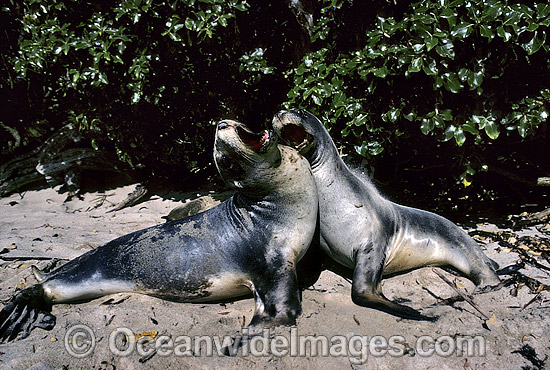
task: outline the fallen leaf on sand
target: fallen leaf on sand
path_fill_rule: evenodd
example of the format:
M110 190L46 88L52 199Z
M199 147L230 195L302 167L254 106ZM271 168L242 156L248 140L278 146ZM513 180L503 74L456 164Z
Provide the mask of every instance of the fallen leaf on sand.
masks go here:
M495 327L499 327L500 325L496 318L496 316L494 312L489 319L485 321L487 327L491 327L491 326Z
M535 334L531 333L527 334L522 337L522 343L526 342L529 338L530 337L534 337L532 338L538 339L538 338Z

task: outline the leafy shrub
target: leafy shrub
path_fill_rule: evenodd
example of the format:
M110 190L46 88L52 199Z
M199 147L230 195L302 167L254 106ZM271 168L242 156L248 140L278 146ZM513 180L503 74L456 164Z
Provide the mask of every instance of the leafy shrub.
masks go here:
M70 120L93 139L92 146L116 151L120 158L148 177L186 177L189 173L208 166L211 159L215 121L228 117L255 121L256 127L264 124L288 89L283 77L274 77L274 69L285 69L295 53L285 44L289 41L298 25L284 3L278 7L257 3L252 10L246 0L176 0L169 2L155 2L151 0L124 0L74 3L64 0L45 2L29 0L21 4L13 0L2 9L2 16L10 19L13 51L5 61L12 66L11 72L27 91L37 91L37 95L16 97L13 89L8 89L13 99L37 108L32 119L14 113L14 117L4 117L7 126L23 131L44 119L52 128ZM270 43L279 50L275 53L261 46L275 36L280 40ZM269 81L274 85L269 94L257 94ZM277 27L280 33L265 35ZM273 13L281 13L281 17L274 20ZM255 68L258 62L263 68Z
M0 35L3 66L0 70L0 109L0 145L3 157L12 156L39 144L55 129L70 121L80 128L94 147L113 151L145 177L182 179L210 164L215 121L225 117L243 120L256 129L264 126L280 105L304 107L323 118L338 144L373 166L389 158L410 168L449 166L459 184L469 185L474 175L500 164L507 168L524 166L542 172L538 163L529 163L526 149L541 148L550 108L549 44L548 29L550 6L542 1L426 1L406 2L333 0L313 1L177 0L165 3L148 0L125 0L88 2L8 0L0 10L0 19L6 31ZM514 157L521 146L524 159L519 164ZM306 9L291 9L298 3Z
M487 169L487 163L475 156L490 143L504 136L525 138L536 135L538 128L547 120L550 107L550 41L547 36L550 19L550 5L546 2L526 4L512 1L416 1L407 6L388 6L377 9L375 14L361 4L344 0L326 0L313 34L314 51L306 55L291 75L294 86L288 95L287 106L301 105L322 116L337 141L354 145L355 151L362 156L371 159L386 150L394 150L412 140L419 151L423 150L418 132L433 138L430 150L435 143L448 142L446 150L458 157L462 167L460 181L469 186L472 174ZM358 32L349 34L350 21Z

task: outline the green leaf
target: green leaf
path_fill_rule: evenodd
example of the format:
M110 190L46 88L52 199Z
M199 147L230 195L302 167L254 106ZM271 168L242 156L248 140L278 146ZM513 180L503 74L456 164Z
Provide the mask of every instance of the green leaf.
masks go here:
M456 129L454 133L455 140L458 146L462 146L466 140L466 137L462 128L461 129L460 127Z
M415 119L416 115L414 112L409 112L411 113L404 114L403 117L409 121L413 121Z
M434 119L434 123L436 128L441 129L443 129L445 127L445 123L443 117L437 115L432 119Z
M493 121L488 121L486 125L485 126L485 131L488 136L492 139L494 140L497 139L500 133L497 124Z
M427 48L427 51L429 51L433 49L434 47L438 45L439 40L438 38L431 35L428 36L430 37L425 38L425 44Z
M108 84L107 76L105 74L101 73L98 76L99 81L104 84Z
M444 81L443 80L440 76L436 75L435 77L434 75L434 83L433 87L435 91L436 90L440 88L444 85Z
M368 155L373 156L380 154L384 149L382 145L377 141L368 142L364 141L363 141L361 145L362 146L356 146L354 147L357 153L364 157L367 157Z
M389 71L388 70L385 66L382 67L374 69L373 74L377 77L381 78L385 78L388 74Z
M532 38L527 42L521 45L527 52L530 55L535 53L540 49L542 45L544 45L546 38L546 33L544 32L535 31Z
M192 30L192 31L196 29L196 25L194 20L190 18L187 18L185 21L185 27L190 30Z
M506 30L503 26L499 26L497 29L497 35L502 38L503 38L505 42L509 41L511 39L512 35L511 33Z
M463 87L463 86L460 81L457 74L453 72L449 72L451 73L445 73L443 76L445 77L445 81L444 85L447 90L453 93L457 93L461 91Z
M523 122L519 122L521 123L517 126L517 129L519 134L522 138L526 138L528 133L528 128Z
M460 81L466 82L467 81L470 74L473 75L473 73L466 68L461 68L458 73L458 78L459 76Z
M481 71L477 72L474 72L470 75L468 77L468 83L470 86L470 90L473 90L477 88L482 85L483 79L483 72Z
M443 141L446 141L444 142L451 140L454 136L456 129L457 128L453 125L449 125L445 131Z
M386 115L389 121L392 122L392 123L397 121L399 117L400 113L400 110L396 108L392 108L394 109L389 110Z
M472 28L472 24L466 23L460 23L462 24L456 26L451 32L451 36L454 36L460 38L464 38L468 36L471 32Z
M340 91L336 94L335 95L333 101L333 107L336 107L345 105L346 101L346 97L344 93Z
M454 49L452 43L448 42L438 46L435 49L438 54L443 57L448 57L446 58L454 59L455 55Z
M449 25L449 29L451 29L455 26L456 22L457 15L454 9L448 8L444 8L440 15L441 18L447 19Z
M355 126L364 126L366 122L367 118L367 115L362 114L358 114L352 121Z
M239 3L235 5L235 8L240 11L245 12L243 11L247 11L248 7L248 4L245 2L241 2L243 3Z
M478 129L477 129L476 125L472 120L468 120L462 127L463 130L470 133L474 135L478 135L479 133Z
M313 95L311 96L313 100L316 105L321 105L323 100L322 99L322 98L315 94L311 94Z
M450 109L447 109L440 111L439 114L443 119L443 120L447 121L451 121L453 119L452 110Z
M431 118L423 118L421 122L421 128L420 126L421 131L424 135L428 135L434 128L435 127L435 123L433 119Z
M422 57L417 57L412 60L410 66L409 64L408 71L411 72L418 72L421 70L423 62Z
M548 17L550 14L550 4L546 3L547 4L541 3L540 3L536 5L536 7L537 15L540 19Z
M499 16L501 15L503 11L502 9L504 6L502 3L498 2L497 3L491 6L484 9L483 12L483 18L485 22L494 20Z
M418 43L420 44L415 44L411 46L411 47L415 53L419 53L423 48L426 45Z
M438 71L437 64L435 59L431 59L428 63L423 63L422 70L428 75L437 75Z
M141 97L141 93L137 92L134 92L132 96L131 102L133 103L131 104L135 104L140 101Z
M347 125L345 128L341 130L341 135L342 137L346 137L348 136L350 132L350 129Z
M480 32L481 36L485 37L491 40L494 38L494 33L492 30L490 25L482 24L480 26Z

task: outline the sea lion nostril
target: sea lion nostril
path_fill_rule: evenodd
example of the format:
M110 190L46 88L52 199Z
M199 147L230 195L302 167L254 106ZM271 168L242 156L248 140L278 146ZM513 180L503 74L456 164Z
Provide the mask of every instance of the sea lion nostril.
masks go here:
M229 123L225 121L222 121L218 123L218 129L223 129L229 127Z
M232 165L232 164L230 160L227 156L223 155L222 155L219 161L219 164L221 168L225 169L229 169Z

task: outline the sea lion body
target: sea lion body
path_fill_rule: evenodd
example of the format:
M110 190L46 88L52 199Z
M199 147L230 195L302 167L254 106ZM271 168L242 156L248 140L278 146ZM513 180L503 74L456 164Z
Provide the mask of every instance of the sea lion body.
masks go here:
M214 208L190 217L155 226L120 237L67 263L46 276L39 284L19 292L0 312L0 339L13 340L19 331L26 337L34 327L52 328L56 319L48 312L52 304L83 301L118 292L134 292L180 302L200 302L219 301L241 296L252 292L257 306L249 328L293 324L301 311L301 301L296 272L296 265L311 243L317 223L317 193L308 162L292 148L277 145L268 132L259 136L252 133L243 125L234 121L222 121L217 127L214 159L223 178L237 191L235 195Z
M428 319L414 310L388 300L383 294L381 288L382 278L426 266L450 267L480 286L490 286L498 284L500 280L495 272L497 265L482 252L478 244L454 223L433 213L396 204L383 197L369 179L358 175L351 171L339 156L337 149L322 123L310 113L302 110L280 111L273 119L273 127L284 142L298 149L310 162L315 179L319 196L320 246L332 259L353 270L352 300L362 306L377 308L393 314L414 319Z

